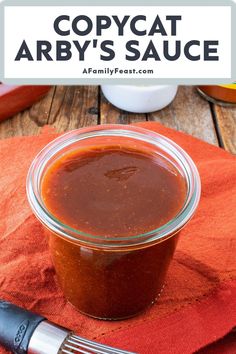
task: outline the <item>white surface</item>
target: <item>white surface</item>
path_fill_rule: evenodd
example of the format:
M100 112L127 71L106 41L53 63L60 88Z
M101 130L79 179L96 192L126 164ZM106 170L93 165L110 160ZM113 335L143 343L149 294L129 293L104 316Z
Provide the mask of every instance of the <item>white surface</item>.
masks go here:
M113 105L121 109L132 112L137 113L146 113L156 111L161 109L171 103L175 96L177 91L178 86L170 85L141 86L119 85L102 85L101 87L104 95Z

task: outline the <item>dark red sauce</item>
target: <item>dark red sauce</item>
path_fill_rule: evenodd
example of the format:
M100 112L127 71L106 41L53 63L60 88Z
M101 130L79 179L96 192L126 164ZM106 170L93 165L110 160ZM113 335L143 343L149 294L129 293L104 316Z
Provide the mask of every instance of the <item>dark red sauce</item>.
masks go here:
M93 149L85 151L76 151L65 156L52 165L45 175L43 183L43 197L48 210L62 222L78 230L91 234L107 236L129 236L147 232L162 226L173 218L182 208L186 194L186 188L183 176L166 160L159 156L153 156L140 151L109 146L103 149Z
M73 151L62 156L49 167L45 174L42 184L42 196L47 209L61 222L77 230L93 235L98 235L105 238L114 237L133 236L151 231L167 223L179 213L184 204L186 196L186 184L183 176L171 163L161 156L126 147L114 146L107 146ZM131 316L141 311L155 300L163 285L165 274L173 254L177 240L177 235L149 247L138 249L113 251L105 249L91 248L67 241L50 233L50 245L59 281L68 300L81 311L94 317L118 319Z

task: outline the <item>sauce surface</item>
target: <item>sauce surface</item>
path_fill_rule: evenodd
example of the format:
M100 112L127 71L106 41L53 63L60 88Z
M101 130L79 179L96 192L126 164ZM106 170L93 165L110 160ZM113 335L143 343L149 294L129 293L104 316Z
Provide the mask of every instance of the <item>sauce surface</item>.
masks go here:
M108 237L117 237L137 235L153 230L165 224L178 214L183 206L186 196L186 184L184 178L176 168L163 157L128 147L112 146L94 147L78 150L67 153L54 162L45 173L42 183L42 196L47 209L61 222L73 228L86 233Z

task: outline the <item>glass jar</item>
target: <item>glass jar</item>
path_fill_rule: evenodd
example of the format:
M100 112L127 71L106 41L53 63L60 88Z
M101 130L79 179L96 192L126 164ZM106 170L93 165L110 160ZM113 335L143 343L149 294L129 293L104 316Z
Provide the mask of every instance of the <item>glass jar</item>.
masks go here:
M236 103L236 84L234 83L235 84L225 85L204 85L198 86L198 91L203 97L209 101L219 105L228 106L235 105Z
M59 283L68 301L76 307L80 312L96 318L105 319L124 319L138 314L154 302L162 290L167 270L174 253L180 232L196 210L200 196L200 180L198 172L191 158L175 143L163 136L148 130L139 127L122 125L102 125L72 131L61 136L49 144L36 156L29 170L27 181L27 193L29 202L34 213L44 226L49 239L49 246ZM93 146L106 146L119 144L132 147L136 145L142 150L151 151L168 160L185 178L187 189L186 198L181 210L173 219L159 228L146 233L127 237L104 237L81 232L61 223L47 209L43 201L41 187L43 178L49 166L62 155L75 149Z

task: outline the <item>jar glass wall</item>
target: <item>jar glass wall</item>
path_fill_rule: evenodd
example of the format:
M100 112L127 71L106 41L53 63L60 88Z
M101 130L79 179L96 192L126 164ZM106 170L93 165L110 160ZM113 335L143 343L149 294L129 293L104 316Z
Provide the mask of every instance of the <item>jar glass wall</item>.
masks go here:
M158 134L139 127L118 125L103 125L73 131L63 135L46 146L37 156L33 162L29 171L27 181L27 193L30 205L34 213L44 226L49 239L49 245L57 275L60 285L68 301L83 313L97 318L108 319L121 319L133 316L142 311L154 302L163 287L165 276L174 252L179 236L180 231L191 218L197 207L200 196L200 179L196 168L190 157L177 145L170 140ZM132 148L135 146L140 150L161 156L174 166L185 179L186 187L186 197L180 212L166 224L156 229L137 235L117 237L84 233L61 222L49 212L42 197L42 181L50 166L62 156L71 151L78 149L87 149L92 146L101 147L118 145Z

